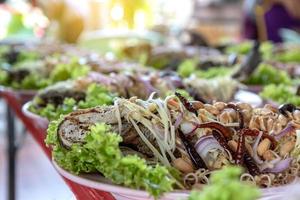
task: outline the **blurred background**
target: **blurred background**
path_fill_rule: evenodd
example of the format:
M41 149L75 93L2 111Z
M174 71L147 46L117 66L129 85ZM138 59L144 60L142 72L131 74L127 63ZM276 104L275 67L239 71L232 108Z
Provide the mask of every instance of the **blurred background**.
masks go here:
M297 32L300 25L299 14L300 4L298 0L191 0L94 0L34 0L30 1L20 0L1 1L6 3L0 6L0 38L37 39L45 38L70 43L78 43L83 46L107 52L107 48L117 48L119 44L139 42L145 40L153 43L166 42L170 44L171 40L180 36L184 39L183 31L188 31L200 35L207 45L218 45L222 43L239 41L245 38L249 39L270 40L277 42L285 40L294 42L299 40ZM164 36L168 36L168 40L164 40Z
M300 44L300 0L75 0L6 0L0 0L0 41L37 41L44 40L65 43L74 43L81 47L94 50L109 57L116 57L120 58L124 55L129 58L137 55L143 64L143 52L150 51L151 46L160 45L176 48L183 46L210 46L220 49L227 44L237 43L249 39L263 41L282 42ZM32 137L26 137L25 144L19 155L20 160L18 166L21 179L18 183L20 188L18 196L22 199L55 199L56 193L60 192L60 199L74 199L73 195L64 184L42 153L34 147ZM4 197L5 172L3 163L5 159L4 134L5 128L1 122L0 127L0 199ZM0 122L4 120L4 106L0 104ZM35 161L31 162L30 156L35 156ZM246 43L247 51L252 46ZM39 172L39 176L34 175Z

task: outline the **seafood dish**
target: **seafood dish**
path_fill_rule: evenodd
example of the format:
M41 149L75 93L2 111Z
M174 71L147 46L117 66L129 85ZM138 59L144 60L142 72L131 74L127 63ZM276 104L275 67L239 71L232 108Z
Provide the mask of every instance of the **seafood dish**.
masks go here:
M300 109L290 103L275 107L269 104L256 108L246 103L232 102L214 102L210 104L205 104L199 101L190 101L178 93L162 98L156 98L153 92L146 101L133 96L129 99L121 98L116 98L112 104L74 111L56 121L51 122L48 129L47 143L53 150L53 158L61 167L76 174L96 172L101 174L115 183L138 189L145 189L152 195L157 197L173 190L189 190L195 188L200 188L209 183L211 174L225 167L234 165L242 167L244 171L240 177L240 181L252 184L262 188L274 187L291 183L297 180L300 174L299 150L300 140L299 130L300 126ZM142 175L138 173L146 173Z

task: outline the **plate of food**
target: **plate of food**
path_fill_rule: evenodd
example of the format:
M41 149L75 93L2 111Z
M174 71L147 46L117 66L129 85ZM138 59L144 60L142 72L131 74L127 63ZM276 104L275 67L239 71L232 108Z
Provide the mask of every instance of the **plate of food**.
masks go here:
M178 93L162 98L156 98L153 94L146 100L135 98L116 98L113 105L96 107L74 111L69 114L51 122L49 126L46 142L52 149L53 162L59 172L68 179L86 186L111 192L121 199L149 199L153 198L170 199L203 197L198 199L218 199L215 195L225 195L229 199L257 199L260 195L265 199L287 194L285 189L291 187L298 181L299 173L299 145L300 113L297 107L288 104L277 108L268 104L263 107L254 107L249 104L236 102L231 103L217 102L210 104L204 104L198 101L190 101Z
M18 95L23 102L30 100L35 95L38 90L60 81L77 78L85 75L92 70L92 67L88 65L84 58L89 58L90 54L88 52L84 52L73 46L52 44L46 43L18 44L8 44L0 46L0 84L4 91L11 91Z
M254 106L259 106L262 102L261 98L256 94L240 89L238 82L230 79L209 80L191 79L181 79L175 72L150 70L142 71L137 71L103 74L96 72L90 72L87 76L78 78L74 80L63 81L47 87L39 91L32 101L28 102L23 108L24 113L30 118L37 120L43 129L47 127L47 121L57 119L62 115L67 114L77 109L81 109L104 105L109 105L113 103L113 98L117 96L127 98L135 96L142 99L146 99L150 94L154 92L159 96L163 98L168 94L178 91L185 96L190 98L199 99L204 102L213 102L219 100L228 101L232 100L236 101L247 102Z

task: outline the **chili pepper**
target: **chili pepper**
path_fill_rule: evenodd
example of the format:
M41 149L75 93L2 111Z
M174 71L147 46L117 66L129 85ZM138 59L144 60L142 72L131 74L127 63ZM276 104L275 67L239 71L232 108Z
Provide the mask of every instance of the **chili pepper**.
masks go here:
M197 111L189 101L183 96L179 93L177 92L175 92L175 94L179 99L184 106L187 110L193 113L197 116L198 115Z
M253 158L246 152L245 151L244 158L244 162L250 174L253 176L261 174L261 173Z
M205 163L198 153L197 152L193 145L192 145L182 132L178 128L178 133L181 140L183 144L184 145L187 152L191 159L193 164L196 169L204 168L207 169L207 167Z
M222 134L225 138L229 138L231 137L231 133L230 129L221 124L217 122L206 122L208 123L204 123L200 124L194 123L195 127L188 135L192 134L199 128L208 128L216 130Z
M243 130L240 130L239 133L238 143L235 157L235 162L238 166L239 165L243 164L243 159L245 152L245 135Z
M228 145L226 138L218 131L217 130L213 130L212 133L213 136L223 148L227 150L232 154L234 154L234 153L230 148Z
M244 128L244 118L242 113L240 109L241 108L239 108L235 105L231 103L227 105L227 107L232 109L236 111L238 113L239 123L239 127L240 129Z
M272 136L264 132L263 131L262 137L263 139L266 138L270 140L271 142L271 148L275 149L274 148L276 147L277 143L276 139ZM253 129L245 128L244 131L245 137L246 135L249 136L258 136L260 132L260 131Z
M290 104L283 104L278 107L279 113L280 113L285 116L288 117L288 113L286 112L292 112L296 110L298 108L294 105L289 103Z

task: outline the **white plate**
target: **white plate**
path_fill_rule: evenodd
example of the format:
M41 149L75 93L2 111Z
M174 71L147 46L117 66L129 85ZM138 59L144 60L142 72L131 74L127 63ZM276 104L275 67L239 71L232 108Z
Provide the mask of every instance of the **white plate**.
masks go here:
M258 95L252 92L244 90L239 90L235 93L234 98L234 100L237 101L247 103L253 106L254 107L258 107L262 105L263 103L263 102L262 98Z
M22 108L22 112L23 112L25 116L29 118L33 121L37 128L39 128L45 131L45 133L48 127L49 123L48 119L31 112L30 110L29 112L29 108L31 104L31 102L28 102L24 104Z
M75 175L67 171L62 168L54 161L52 161L57 171L64 177L74 182L82 185L88 187L112 193L116 198L118 200L154 200L150 197L148 193L142 190L137 190L113 184L112 182L102 176L98 174L89 174ZM286 198L289 194L293 194L293 197L295 197L295 200L300 196L300 192L297 193L299 187L299 181L297 184L293 184L279 187L275 187L266 189L261 189L262 193L260 200L275 200L288 199ZM170 193L166 193L160 200L186 200L189 194L189 191L178 191L174 190L176 191ZM294 199L290 196L289 200ZM291 189L293 192L295 193L291 193Z

